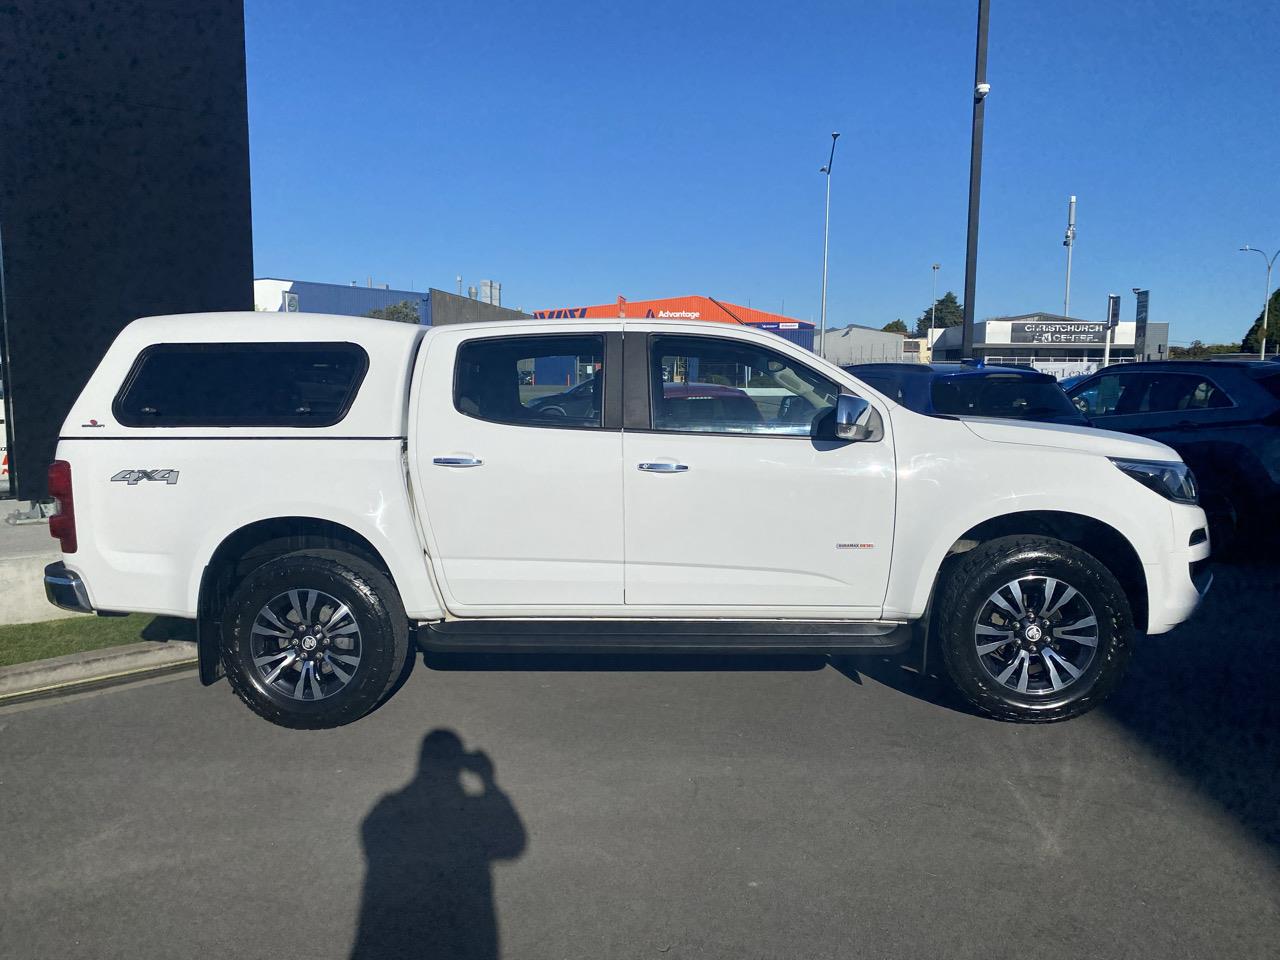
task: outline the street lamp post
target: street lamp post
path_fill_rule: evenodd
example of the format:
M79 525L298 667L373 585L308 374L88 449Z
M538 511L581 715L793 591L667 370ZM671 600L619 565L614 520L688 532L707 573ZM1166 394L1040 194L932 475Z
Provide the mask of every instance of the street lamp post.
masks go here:
M1067 249L1066 274L1064 300L1064 316L1069 317L1070 292L1071 280L1072 255L1076 231L1075 224L1076 196L1072 195L1069 200L1068 223L1063 244Z
M989 13L989 0L978 0L978 15L975 62L975 80L973 92L973 106L965 281L961 351L961 359L971 359L973 352L977 256L985 101L992 88L986 79Z
M931 351L933 339L933 332L935 327L937 295L936 297L938 271L941 265L938 263L934 263L931 268L932 272L932 289L933 297L931 302L928 344Z
M836 143L840 135L838 131L831 134L832 142L828 164L819 169L826 177L826 202L825 206L823 263L819 342L818 355L825 357L825 339L827 292L829 231L831 184L831 174Z
M1263 256L1267 264L1264 304L1260 334L1260 359L1266 360L1266 343L1269 315L1269 303L1271 296L1271 290L1270 281L1272 268L1276 260L1280 255L1280 249L1270 257L1263 251L1246 244L1240 248L1240 252L1256 252Z

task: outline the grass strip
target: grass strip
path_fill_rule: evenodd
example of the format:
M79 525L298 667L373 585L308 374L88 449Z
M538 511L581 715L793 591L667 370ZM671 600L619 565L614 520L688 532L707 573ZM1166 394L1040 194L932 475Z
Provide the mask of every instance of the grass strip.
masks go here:
M100 617L87 615L35 623L0 626L0 667L149 640L194 640L194 626L191 622L169 617L157 617L141 614L132 614L125 617Z

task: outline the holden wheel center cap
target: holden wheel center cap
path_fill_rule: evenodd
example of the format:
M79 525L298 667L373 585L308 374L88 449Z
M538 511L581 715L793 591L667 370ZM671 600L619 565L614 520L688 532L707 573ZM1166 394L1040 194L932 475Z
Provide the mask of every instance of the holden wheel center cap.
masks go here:
M309 652L313 651L317 648L318 642L315 636L311 635L307 635L302 638L301 643L302 649Z
M1037 625L1032 624L1027 627L1024 634L1026 640L1033 643L1042 640L1042 629ZM305 647L305 639L304 644Z

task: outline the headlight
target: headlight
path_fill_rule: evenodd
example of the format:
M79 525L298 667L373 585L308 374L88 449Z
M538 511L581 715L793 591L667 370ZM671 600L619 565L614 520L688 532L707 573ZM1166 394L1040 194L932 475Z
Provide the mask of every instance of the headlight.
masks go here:
M1134 460L1109 458L1114 465L1127 475L1168 499L1179 503L1198 504L1198 492L1194 475L1188 466L1181 462Z

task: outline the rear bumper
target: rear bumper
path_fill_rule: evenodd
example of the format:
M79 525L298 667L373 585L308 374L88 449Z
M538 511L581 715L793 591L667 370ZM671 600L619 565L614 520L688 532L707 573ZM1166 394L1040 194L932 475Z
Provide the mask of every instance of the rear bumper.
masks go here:
M94 609L90 603L85 583L79 575L67 569L63 562L59 561L45 566L44 581L46 596L50 603L62 609L76 612L93 613Z

